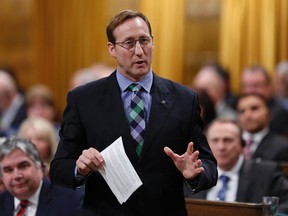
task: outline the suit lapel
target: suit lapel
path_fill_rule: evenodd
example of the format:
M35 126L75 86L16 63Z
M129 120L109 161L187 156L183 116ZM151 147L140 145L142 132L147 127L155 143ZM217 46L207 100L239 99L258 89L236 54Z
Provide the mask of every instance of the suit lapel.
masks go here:
M124 109L122 101L120 88L117 82L116 75L116 73L113 73L108 79L106 90L104 91L107 95L107 99L105 101L103 105L103 114L107 115L107 121L109 121L111 126L111 131L113 131L113 136L115 133L115 140L120 136L122 136L123 142L124 147L127 155L132 162L132 163L136 163L138 161L138 157L135 148L134 140L130 134L130 130L129 125L126 118Z
M155 139L159 131L165 122L165 120L167 117L172 107L173 103L173 102L170 95L169 97L169 90L162 80L154 74L153 84L152 87L151 91L152 99L152 103L150 112L150 116L148 122L145 133L144 143L141 155L140 156L140 160L141 160L145 157L145 153L147 153L151 145Z
M50 207L49 207L51 200L51 192L50 194L51 187L51 183L44 176L43 181L43 183L40 191L38 205L37 209L36 216L42 216L49 215ZM44 211L42 210L45 209Z
M237 192L236 201L238 201L242 202L246 200L247 193L249 196L249 188L250 184L249 183L249 179L251 179L251 174L250 169L251 171L251 165L249 161L243 161L242 167L241 167L239 175L239 182Z

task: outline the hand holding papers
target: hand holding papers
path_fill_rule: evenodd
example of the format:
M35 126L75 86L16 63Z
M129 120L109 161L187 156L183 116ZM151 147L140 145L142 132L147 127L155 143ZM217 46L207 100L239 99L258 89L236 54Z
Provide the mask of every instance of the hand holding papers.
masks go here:
M99 171L116 197L120 204L124 202L131 196L134 191L142 185L142 183L134 168L128 158L125 152L123 145L122 137L120 137L109 146L101 152L101 153L104 158L105 163L104 165L104 169Z

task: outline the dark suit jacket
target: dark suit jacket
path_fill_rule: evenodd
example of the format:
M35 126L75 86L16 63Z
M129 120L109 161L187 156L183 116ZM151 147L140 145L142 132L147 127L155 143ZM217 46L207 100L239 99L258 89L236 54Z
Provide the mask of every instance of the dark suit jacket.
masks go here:
M284 106L282 102L274 98L270 100L268 104L269 105L271 117L270 128L273 132L286 136L288 136L288 129L287 125L288 119L288 112L286 108Z
M27 117L26 108L26 106L23 100L23 103L19 108L16 113L13 119L9 128L4 130L0 128L0 137L8 136L8 137L16 134L21 124Z
M74 175L76 161L83 150L92 147L102 151L120 136L122 136L125 151L141 180L143 184L124 204L120 205L104 180L99 173L92 173L87 179L83 210L83 215L126 215L169 215L178 216L187 215L186 211L182 185L183 177L169 157L164 153L163 148L167 146L177 153L182 154L186 151L189 140L195 142L195 149L199 150L205 171L200 177L190 183L198 184L197 190L208 188L216 184L217 176L216 161L212 154L206 139L202 132L202 125L197 97L195 93L186 87L158 77L154 74L153 83L151 91L152 97L152 103L149 121L145 133L144 144L140 158L136 154L135 148L123 107L120 89L114 72L111 76L72 90L67 96L68 104L65 110L60 135L61 139L54 159L50 168L51 180L58 184L71 187L76 187Z
M257 162L252 160L250 161L244 161L240 170L239 175L239 181L237 193L236 201L242 202L261 203L263 196L278 196L280 199L279 211L283 213L288 213L288 180L284 177L282 172L277 163L270 161L265 161ZM196 194L192 194L184 184L184 189L185 197L195 198L200 199L206 199L207 194L208 190L202 191Z
M79 189L75 190L64 188L59 187L51 184L51 182L46 178L44 178L42 186L39 197L39 201L37 209L36 216L76 216L80 215L80 213L84 192ZM13 216L14 208L14 197L7 191L0 193L0 215L7 216Z
M288 161L288 140L286 137L276 134L272 132L269 132L262 140L256 150L252 156L252 159L270 160L279 162L282 161Z

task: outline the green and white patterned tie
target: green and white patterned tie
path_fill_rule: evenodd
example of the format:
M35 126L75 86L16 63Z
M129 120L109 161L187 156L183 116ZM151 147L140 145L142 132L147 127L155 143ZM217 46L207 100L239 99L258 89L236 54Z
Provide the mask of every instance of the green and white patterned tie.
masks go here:
M141 153L144 141L145 127L144 105L144 103L141 97L141 92L142 87L141 85L136 83L132 83L128 88L132 93L130 108L129 120L131 135L134 139L136 142L136 151L138 155L138 157Z

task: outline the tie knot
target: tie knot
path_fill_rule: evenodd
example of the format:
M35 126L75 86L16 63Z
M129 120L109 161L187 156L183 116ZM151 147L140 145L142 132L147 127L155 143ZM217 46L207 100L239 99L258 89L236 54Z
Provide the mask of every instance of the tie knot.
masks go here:
M246 144L247 146L251 146L253 143L254 142L252 138L250 138L246 140Z
M22 208L26 208L28 204L28 200L24 200L20 202L21 209Z
M141 90L142 88L143 87L139 84L137 83L133 83L129 85L128 88L129 91L137 92Z
M225 184L227 184L230 179L229 177L225 175L222 175L218 178Z

